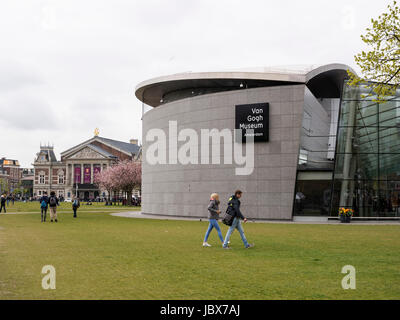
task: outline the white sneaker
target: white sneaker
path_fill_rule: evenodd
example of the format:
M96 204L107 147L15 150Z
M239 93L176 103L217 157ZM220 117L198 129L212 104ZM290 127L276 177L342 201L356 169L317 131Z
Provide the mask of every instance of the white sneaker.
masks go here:
M207 242L203 242L203 247L210 247L212 246L208 243Z

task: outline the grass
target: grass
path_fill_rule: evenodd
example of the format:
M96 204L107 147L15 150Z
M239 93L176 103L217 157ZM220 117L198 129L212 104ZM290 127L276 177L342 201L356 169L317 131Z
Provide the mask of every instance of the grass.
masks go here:
M32 213L40 211L40 201L34 201L32 202L15 202L14 205L10 202L6 209L7 209L7 213L11 213L32 212ZM86 202L82 201L79 210L82 211L100 211L98 210L106 211L110 210L113 211L136 210L137 207L122 206L122 205L105 206L105 203L92 203L92 205L86 205ZM72 203L65 202L61 202L57 210L61 212L70 212L72 207Z
M247 238L257 246L251 249L244 249L236 230L231 239L232 250L222 250L214 230L210 237L211 248L203 248L201 244L207 225L207 221L170 221L143 219L132 219L112 216L99 207L97 212L78 212L78 219L72 219L72 213L60 213L60 223L40 223L40 214L0 215L0 299L400 299L400 225L321 225L248 223L244 226ZM53 265L57 271L56 290L42 290L41 285L42 277L41 270L44 265ZM345 274L340 274L343 266L350 264L356 268L357 290L342 290L341 281ZM224 234L227 226L222 226Z

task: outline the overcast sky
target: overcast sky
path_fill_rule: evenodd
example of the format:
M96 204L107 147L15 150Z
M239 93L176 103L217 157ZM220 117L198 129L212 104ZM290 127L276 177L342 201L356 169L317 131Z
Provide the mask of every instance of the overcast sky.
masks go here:
M23 167L30 167L41 143L53 143L58 159L59 153L93 136L94 128L99 127L101 136L124 141L134 138L141 138L141 104L134 95L134 88L141 81L161 75L190 71L217 71L222 69L340 62L354 66L353 56L365 47L359 37L369 25L370 19L385 11L389 0L256 0L162 0L0 0L0 157L19 159Z

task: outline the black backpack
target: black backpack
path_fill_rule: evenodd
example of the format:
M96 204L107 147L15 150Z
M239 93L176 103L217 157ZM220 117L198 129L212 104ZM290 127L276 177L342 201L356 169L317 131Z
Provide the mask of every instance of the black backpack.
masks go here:
M51 206L55 206L57 204L57 200L53 195L51 198L50 196L50 201L49 202Z
M232 197L230 197L228 202L228 206L226 212L226 213L223 219L222 218L222 223L223 223L228 226L232 226L232 225L234 218L233 205L232 201Z

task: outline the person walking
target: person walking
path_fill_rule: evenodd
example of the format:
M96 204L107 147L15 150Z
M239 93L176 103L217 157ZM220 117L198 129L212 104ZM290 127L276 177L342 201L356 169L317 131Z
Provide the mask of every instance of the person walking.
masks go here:
M236 190L234 195L229 198L227 213L234 217L232 224L228 230L222 247L225 249L231 249L228 245L231 235L236 228L239 232L245 247L246 248L250 248L255 246L253 244L249 244L245 236L243 228L241 224L241 218L245 223L247 220L243 215L240 210L240 203L241 205L240 199L242 195L242 190Z
M73 216L75 219L77 216L77 210L80 206L80 203L79 198L78 198L75 196L73 196L73 201L72 206L74 215Z
M219 196L217 193L213 193L210 198L210 202L208 206L209 218L209 225L204 238L203 245L205 247L211 247L211 246L207 241L211 231L214 227L216 229L222 244L224 240L218 223L219 215L221 212L219 209L219 203L220 205Z
M6 203L7 199L5 195L6 194L2 194L0 200L0 212L1 214L3 207L4 209L4 213L6 213Z
M46 220L47 213L49 202L49 197L47 196L47 192L44 192L42 197L40 198L39 203L40 201L41 215L41 222L45 222Z
M53 190L50 194L49 202L50 212L50 218L52 223L54 218L55 223L56 222L58 222L57 217L57 206L59 203L59 202L56 196L54 191Z

